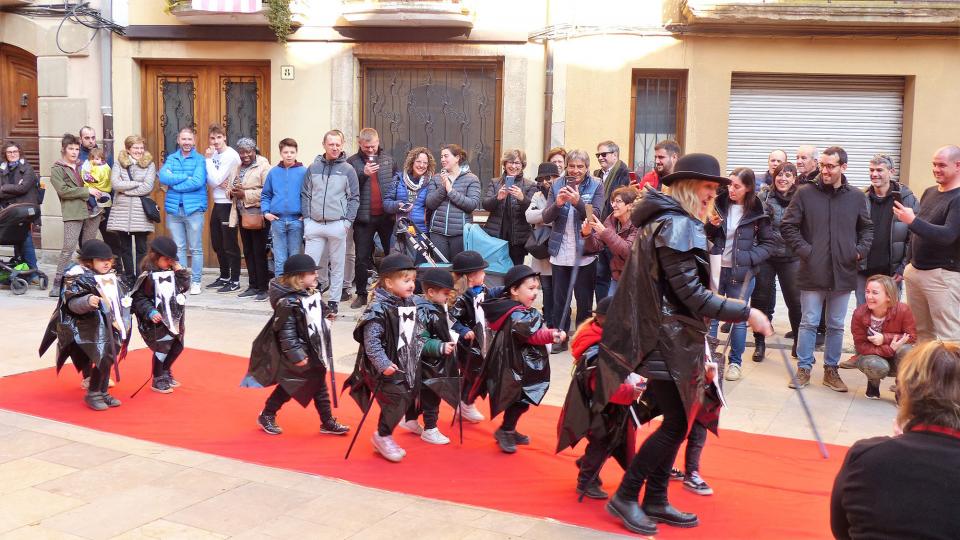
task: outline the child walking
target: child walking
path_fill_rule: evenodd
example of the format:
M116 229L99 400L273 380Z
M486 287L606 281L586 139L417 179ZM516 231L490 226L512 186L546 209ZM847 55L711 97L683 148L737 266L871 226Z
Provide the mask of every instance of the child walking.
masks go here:
M529 437L516 432L518 420L532 405L539 405L548 390L550 381L549 353L545 345L552 343L557 344L566 339L566 332L547 328L542 315L532 305L537 298L539 287L539 274L526 265L516 265L505 274L503 291L499 296L483 302L482 307L494 334L483 372L489 396L492 418L503 412L503 423L494 433L494 437L503 453L516 453L516 445L529 444Z
M400 462L406 453L393 439L392 432L404 415L419 388L419 361L424 344L422 320L417 316L417 308L413 300L416 278L415 264L411 258L402 254L392 254L382 259L378 272L378 280L367 305L354 331L354 339L360 344L355 369L343 386L351 388L350 395L365 413L372 404L371 397L376 400L381 409L376 432L372 438L374 450L390 462Z
M64 273L60 298L42 341L39 352L41 357L56 339L58 352L56 366L58 373L69 357L79 373L89 373L89 382L84 401L89 408L98 411L120 406L121 401L108 393L110 371L125 355L131 321L130 310L131 300L122 281L112 270L114 255L106 243L95 239L83 243L78 258L79 262Z
M181 385L172 375L172 366L184 349L185 317L185 294L190 288L191 272L179 265L176 243L167 236L159 236L152 240L142 263L142 272L134 285L133 298L133 310L137 316L139 331L145 342L153 353L151 390L159 393L168 394Z
M483 284L486 276L485 270L489 265L479 252L467 250L453 256L451 269L455 280L455 288L457 295L449 311L454 320L453 331L458 335L456 355L463 381L463 393L459 411L463 419L471 423L478 423L484 420L484 416L474 404L476 397L486 397L486 388L482 383L480 377L485 355L489 348L491 335L487 325L488 321L481 306L482 302L496 295L501 290L491 291Z
M338 422L332 413L330 392L325 379L333 369L332 344L325 305L317 288L318 280L316 263L309 255L296 254L285 259L282 275L269 282L269 300L275 312L253 342L247 375L241 385L251 387L276 385L257 420L258 426L269 435L280 435L283 431L276 421L276 416L281 407L292 398L306 408L312 400L321 419L320 434L345 435L351 428Z
M413 401L407 411L405 420L398 427L420 435L423 441L433 444L447 444L451 441L440 432L437 425L442 394L452 406L456 407L460 400L459 389L450 382L458 377L454 356L456 343L451 337L451 322L446 308L453 288L453 278L447 270L439 268L430 268L424 271L420 280L424 293L414 297L414 301L418 309L417 313L424 325L422 335L425 340L420 360L420 371L421 383L419 399ZM417 418L422 411L424 422L423 427L418 423Z

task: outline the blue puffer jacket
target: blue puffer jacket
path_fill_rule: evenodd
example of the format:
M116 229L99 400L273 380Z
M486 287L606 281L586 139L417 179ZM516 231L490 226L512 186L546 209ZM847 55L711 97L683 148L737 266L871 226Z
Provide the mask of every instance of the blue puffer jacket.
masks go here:
M407 215L414 223L421 232L428 232L426 226L426 208L425 206L430 178L424 178L422 187L418 192L412 208L409 212L405 214L399 210L399 204L409 202L410 198L409 191L403 179L405 172L398 172L394 177L390 189L383 193L383 198L384 210L388 213L400 216Z
M301 218L301 191L303 182L307 169L303 164L297 162L291 167L287 168L281 163L270 169L261 192L261 209L264 214L271 213L282 218Z
M206 166L204 157L194 149L186 157L178 150L168 156L159 173L160 182L168 188L165 199L164 208L167 213L176 215L182 206L184 215L189 215L197 211L206 212L208 198L206 186Z

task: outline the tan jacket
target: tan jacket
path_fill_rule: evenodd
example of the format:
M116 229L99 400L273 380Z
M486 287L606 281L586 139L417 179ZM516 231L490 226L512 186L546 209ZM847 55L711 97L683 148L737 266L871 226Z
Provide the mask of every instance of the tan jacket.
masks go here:
M259 208L260 204L262 189L271 166L269 162L265 157L257 155L255 162L246 170L242 177L238 176L233 185L233 190L229 193L233 202L229 222L229 227L236 227L239 221L238 204L246 208Z

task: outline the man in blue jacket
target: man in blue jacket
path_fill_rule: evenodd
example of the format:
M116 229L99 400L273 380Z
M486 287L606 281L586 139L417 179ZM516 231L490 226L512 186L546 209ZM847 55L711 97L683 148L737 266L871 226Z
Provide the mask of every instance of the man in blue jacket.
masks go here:
M269 171L261 193L261 209L266 219L271 222L272 249L275 266L275 275L280 276L283 272L283 266L288 257L302 253L303 236L303 221L301 209L301 191L306 169L304 165L297 160L298 143L293 138L285 138L279 142L279 150L282 159L278 165Z
M207 208L206 165L204 157L195 150L195 131L191 128L187 127L180 130L177 140L179 149L167 157L159 173L160 182L167 188L164 206L166 214L166 225L177 246L178 259L185 264L187 260L187 249L189 245L191 273L192 272L190 294L195 295L200 294L203 263L203 247L202 243L204 215Z

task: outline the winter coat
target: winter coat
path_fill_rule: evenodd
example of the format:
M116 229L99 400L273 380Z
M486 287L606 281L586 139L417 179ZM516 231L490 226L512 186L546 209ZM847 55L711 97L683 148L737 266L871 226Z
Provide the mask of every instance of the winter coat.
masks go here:
M430 178L422 178L422 185L411 201L411 189L406 185L404 178L408 173L402 171L396 173L393 180L392 187L388 192L384 193L384 212L402 217L409 217L421 232L428 232L426 224L426 201L429 189ZM413 205L409 212L402 212L399 207L401 203Z
M276 279L272 279L269 286L269 299L274 312L254 341L252 347L246 381L251 378L261 386L278 385L305 407L310 403L332 362L332 350L330 330L326 320L326 307L323 301L317 301L321 319L319 333L312 328L302 301L311 297L311 291L297 291L284 286ZM306 360L306 366L295 365ZM257 386L247 382L246 386Z
M185 157L179 149L169 155L160 170L159 175L160 182L168 188L165 195L164 208L168 215L179 215L182 206L184 215L189 215L195 212L205 212L208 204L208 196L206 186L206 159L194 149Z
M320 223L346 220L351 223L356 219L359 202L359 188L355 170L346 160L344 153L330 161L325 154L320 154L308 168L301 191L301 210L304 217Z
M467 223L472 223L472 212L480 206L481 194L481 184L477 176L470 172L468 166L461 166L460 174L452 182L452 188L449 193L444 188L440 174L434 176L429 185L429 189L426 199L426 209L432 213L428 231L450 237L462 236Z
M372 189L369 176L363 172L365 165L368 161L366 154L358 152L346 160L354 169L357 176L359 188L359 204L356 221L362 224L369 223L371 216L370 210ZM395 175L399 172L395 162L391 155L378 148L375 161L379 166L377 177L380 189L381 203L385 214L387 213L385 205L387 193L394 190Z
M291 167L285 167L282 162L271 168L268 173L261 192L260 206L263 213L271 213L281 218L296 219L302 217L300 196L305 174L308 169L298 162Z
M744 211L735 233L732 255L731 280L736 283L743 283L749 274L755 277L759 265L769 258L770 253L775 249L775 238L770 223L770 217L764 212L760 202L756 200L753 207ZM708 223L704 227L708 238L712 243L711 255L721 255L725 249L728 222L727 217L731 203L728 195L724 193L716 199L716 211L725 218L718 227Z
M150 197L156 180L156 168L150 153L146 152L135 162L126 150L120 150L117 159L117 166L112 169L113 203L107 225L107 230L120 231L131 233L140 232L154 233L154 224L148 220L144 212L141 197Z
M882 327L883 341L882 345L876 346L868 340L868 331L871 321L871 312L866 304L857 307L852 316L850 327L857 355L875 355L892 360L896 356L896 352L890 345L893 340L905 334L910 336L906 343L915 344L917 340L916 324L911 308L905 303L899 303L891 307L884 319Z
M61 203L61 209L62 221L81 221L90 217L87 202L91 194L88 188L84 183L79 173L79 165L75 168L71 167L62 161L56 161L51 170L50 183L56 191Z
M902 275L908 260L910 237L908 226L896 218L894 213L891 224L889 252L890 256L890 267L887 275ZM907 186L896 182L891 182L887 196L899 191L902 205L913 209L916 214L919 210L919 201ZM875 194L875 190L872 186L864 190L868 198L867 212L869 217L871 209L870 200L883 200ZM867 270L868 257L864 257L860 260L858 269L862 271Z
M525 213L531 202L531 198L537 189L536 183L525 179L521 176L514 178L514 184L519 187L523 193L523 200L519 201L512 195L508 195L504 200L497 200L497 194L500 188L504 186L506 176L490 180L487 187L486 194L482 201L482 207L490 213L484 226L485 233L493 237L508 240L510 245L523 246L527 240L532 230L531 226L526 220Z
M177 271L170 270L173 274L173 286L170 297L166 299L157 295L157 279L168 279L160 272L168 272L158 269L148 270L138 276L132 295L132 311L136 314L138 321L138 329L145 342L152 351L168 354L175 340L184 343L185 327L185 295L190 288L191 280L191 271L183 268ZM150 319L154 313L159 313L163 318L162 323L155 323ZM122 151L117 160L123 160Z
M232 203L229 221L229 227L236 227L240 220L238 206L242 206L245 209L252 209L260 214L261 195L264 184L271 167L268 160L261 155L257 155L255 160L244 172L242 177L238 176L235 182L240 189L241 194L235 195L230 191Z
M552 225L552 232L549 244L549 252L551 256L556 256L560 250L566 230L566 222L571 203L567 202L561 207L556 206L556 199L560 189L567 185L567 177L563 176L554 181L549 194L546 207L543 212L542 216L544 223ZM600 202L605 200L603 185L599 180L587 175L578 186L580 199L575 207L574 218L574 231L578 244L583 242L580 232L583 220L587 217L585 204L593 204L594 214L599 215L598 211Z
M8 162L0 158L4 162L0 163L0 208L13 204L23 203L30 204L39 204L39 179L32 167L22 157L14 167L10 167Z
M594 177L602 183L605 196L604 203L598 216L601 220L605 220L612 212L612 206L611 201L613 191L620 187L630 185L630 180L629 176L630 168L621 160L619 160L612 168L606 179L603 178L603 172L601 168L594 171Z
M855 290L858 259L865 259L869 252L873 236L873 226L868 214L868 202L863 192L850 186L844 176L838 189L825 185L819 177L815 183L803 185L798 189L784 215L781 227L781 234L801 260L797 281L800 290L813 290L847 292Z
M413 300L417 308L417 314L423 325L422 335L424 342L420 358L420 373L422 385L428 387L450 405L454 407L459 406L461 399L461 381L455 355L444 355L442 349L443 345L453 341L450 324L450 319L446 306L436 304L421 296L414 296ZM423 409L418 406L418 411Z
M457 335L456 355L463 380L463 386L470 402L473 396L486 397L486 389L481 376L485 356L489 350L492 335L486 315L483 311L482 303L497 295L482 285L477 288L469 288L455 299L450 311L453 322L452 328ZM462 336L474 331L474 340L468 340Z
M605 247L611 252L610 267L613 280L619 280L632 248L635 239L638 233L638 229L630 220L625 227L611 214L604 222L605 230L600 233L592 233L584 239L584 251L589 253L601 251Z
M706 318L733 322L746 321L750 308L743 301L714 294L709 289L709 269L706 238L702 222L687 213L672 197L648 189L646 194L637 200L631 218L640 230L618 288L607 314L598 362L597 393L593 406L595 412L601 412L631 371L652 379L674 381L690 422L696 418L703 403L705 380L704 369Z
M770 219L771 228L774 236L774 246L770 253L770 259L782 262L790 262L794 261L798 258L793 252L789 245L784 239L781 232L781 227L783 216L792 198L796 192L797 187L792 187L786 194L782 194L775 189L765 190L766 196L763 200L764 211Z
M532 225L534 230L542 228L551 229L550 225L544 224L542 215L547 203L546 196L542 190L538 189L531 198L531 202L525 213L526 221ZM552 266L548 259L539 259L532 257L530 265L533 270L538 272L543 276L552 276Z

